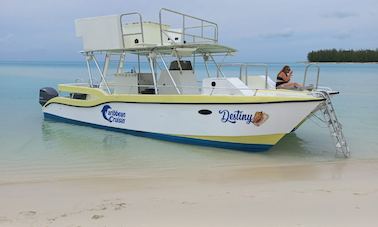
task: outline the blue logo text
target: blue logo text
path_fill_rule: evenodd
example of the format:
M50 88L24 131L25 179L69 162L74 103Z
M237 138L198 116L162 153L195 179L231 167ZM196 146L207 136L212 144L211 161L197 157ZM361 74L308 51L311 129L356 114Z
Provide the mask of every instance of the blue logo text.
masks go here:
M102 108L101 112L104 119L110 122L120 123L124 124L126 121L126 114L125 112L121 112L116 110L112 110L111 106L107 105L106 105Z

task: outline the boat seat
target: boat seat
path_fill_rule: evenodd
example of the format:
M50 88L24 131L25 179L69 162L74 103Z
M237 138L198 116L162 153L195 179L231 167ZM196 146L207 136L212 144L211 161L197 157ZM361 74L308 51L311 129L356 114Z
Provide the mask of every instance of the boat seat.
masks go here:
M265 75L258 75L256 76L248 76L247 79L247 84L249 88L254 89L266 89L265 86ZM275 83L269 76L267 82L268 86L267 89L276 89Z

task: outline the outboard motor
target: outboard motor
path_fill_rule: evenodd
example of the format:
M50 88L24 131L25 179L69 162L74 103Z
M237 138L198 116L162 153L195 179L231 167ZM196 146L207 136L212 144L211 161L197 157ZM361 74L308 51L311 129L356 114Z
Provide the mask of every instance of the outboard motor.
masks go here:
M53 88L49 87L43 87L45 88L41 88L39 94L39 103L43 106L51 99L58 96L58 92Z

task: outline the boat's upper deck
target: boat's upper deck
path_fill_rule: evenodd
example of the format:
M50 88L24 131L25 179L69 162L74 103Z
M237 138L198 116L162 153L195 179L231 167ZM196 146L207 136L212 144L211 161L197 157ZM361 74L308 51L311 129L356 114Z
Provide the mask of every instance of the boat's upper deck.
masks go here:
M135 12L117 15L104 16L78 19L75 21L76 27L76 35L82 38L84 52L99 51L124 52L143 54L148 54L153 50L165 54L172 54L172 49L187 48L192 48L197 54L212 53L232 53L237 51L235 49L218 44L218 26L216 23L189 15L163 8L159 13L159 22L157 23L144 21L140 13Z
M236 63L229 64L225 63L225 58L237 51L233 48L218 44L218 25L210 21L164 8L159 11L159 19L158 23L144 21L140 13L134 12L125 14L85 18L76 20L76 33L83 41L83 54L85 58L89 77L89 87L102 89L111 94L122 94L133 95L140 94L169 95L220 95L255 96L258 90L273 90L273 95L282 94L275 92L277 83L268 76L268 66L264 64ZM111 66L111 57L117 57L117 66L115 72L110 72L116 68ZM319 73L319 68L317 65L317 77L314 89L318 89ZM256 68L264 69L264 75L255 73ZM306 85L306 75L308 68L313 65L306 66L303 87ZM101 68L97 57L105 57ZM92 73L93 65L97 69L97 73ZM230 73L230 77L224 72Z

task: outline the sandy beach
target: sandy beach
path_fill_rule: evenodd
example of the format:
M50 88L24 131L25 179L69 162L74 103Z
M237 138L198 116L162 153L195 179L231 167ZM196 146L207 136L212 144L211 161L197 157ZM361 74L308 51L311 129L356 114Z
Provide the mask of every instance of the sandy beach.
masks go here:
M163 169L150 173L128 176L117 174L113 176L72 178L43 181L28 181L7 183L3 181L0 185L0 226L202 226L376 226L378 222L377 210L378 206L378 161L338 160L334 162L323 162L303 165L259 166L223 166L195 169Z

